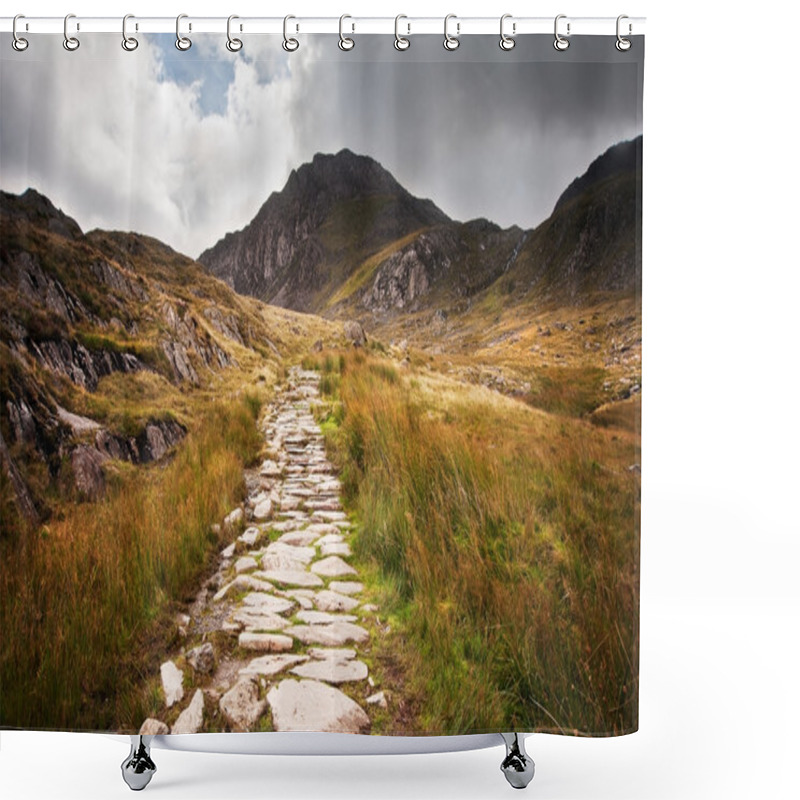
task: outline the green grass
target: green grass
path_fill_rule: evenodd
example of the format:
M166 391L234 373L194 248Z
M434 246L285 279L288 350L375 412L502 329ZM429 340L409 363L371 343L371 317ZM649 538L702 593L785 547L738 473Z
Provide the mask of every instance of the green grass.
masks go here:
M417 728L433 733L453 734L510 728L598 735L631 731L637 728L638 622L638 478L624 467L639 459L637 437L599 429L580 420L545 414L478 388L454 385L434 376L415 376L415 388L385 361L351 354L332 400L341 403L340 423L330 413L323 429L341 471L345 497L360 519L355 555L376 565L387 590L388 612L404 621L402 661L410 691L423 697Z
M158 666L148 662L150 651L163 650L171 628L165 623L185 588L193 584L217 544L209 528L242 498L242 463L254 459L261 443L255 424L259 400L247 395L235 401L217 403L205 413L168 467L120 471L110 483L106 499L96 504L65 505L48 526L2 542L0 584L0 629L3 633L0 654L0 726L93 730L135 729L144 717L143 677Z

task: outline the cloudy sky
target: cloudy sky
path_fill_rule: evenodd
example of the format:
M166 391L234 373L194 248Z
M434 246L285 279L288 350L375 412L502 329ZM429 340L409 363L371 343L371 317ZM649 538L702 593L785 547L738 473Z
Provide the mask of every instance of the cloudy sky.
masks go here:
M123 52L118 35L84 35L78 52L65 53L59 36L37 36L25 53L15 54L6 35L0 42L0 188L17 193L32 185L78 221L85 231L95 227L139 231L156 237L194 257L227 232L245 226L272 191L281 190L291 170L321 152L335 152L344 147L377 158L412 194L430 198L455 220L484 216L502 225L534 226L547 217L564 187L609 145L641 132L640 70L631 54L618 54L606 38L586 37L563 54L554 51L550 37L525 37L510 54L500 51L495 37L469 37L454 54L445 51L438 36L419 37L405 53L396 53L389 37L359 37L353 52L341 53L333 36L305 36L297 53L285 54L276 37L247 37L241 53L228 53L223 35L197 35L189 52L177 52L172 35L141 36L137 52Z

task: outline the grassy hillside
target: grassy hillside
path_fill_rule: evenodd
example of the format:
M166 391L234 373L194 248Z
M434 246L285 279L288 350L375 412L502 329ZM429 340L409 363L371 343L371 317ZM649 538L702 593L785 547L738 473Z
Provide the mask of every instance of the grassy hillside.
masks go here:
M319 359L330 403L322 410L329 443L342 470L345 491L359 517L358 554L373 563L383 588L382 606L392 608L390 624L404 633L386 646L404 667L411 684L424 700L420 705L421 727L431 732L478 731L508 727L585 733L631 731L637 727L639 479L639 437L609 419L605 428L563 414L551 415L482 387L468 386L421 367L398 371L389 359L358 355Z
M94 231L85 236L77 225L34 191L19 197L3 193L0 212L0 431L2 435L0 557L0 725L108 730L137 724L141 678L173 637L176 603L193 588L219 543L210 529L244 496L243 467L258 455L257 413L286 364L318 340L339 341L339 326L314 317L274 308L240 297L196 263L155 240L135 234Z

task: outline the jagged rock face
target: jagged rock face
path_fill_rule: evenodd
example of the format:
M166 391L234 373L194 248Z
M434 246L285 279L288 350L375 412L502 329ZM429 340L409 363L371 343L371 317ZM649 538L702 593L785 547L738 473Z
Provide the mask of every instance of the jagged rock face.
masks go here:
M560 196L554 208L554 212L562 207L578 196L610 178L624 174L632 174L641 166L643 138L641 135L632 140L619 143L611 147L592 162L586 172L574 180Z
M428 226L449 222L447 216L430 201L413 197L375 160L344 150L335 155L316 155L312 162L292 172L283 190L272 194L249 225L241 231L229 234L200 256L199 260L237 291L259 297L275 304L310 311L314 292L327 281L327 267L341 256L338 238L349 237L345 245L374 252L387 243Z
M131 353L120 353L106 350L90 351L79 342L61 339L57 340L30 343L29 348L39 363L56 373L63 375L77 385L89 391L95 391L101 378L116 372L136 372L146 367Z
M637 208L641 202L641 162L642 136L631 141L615 145L592 163L586 173L571 184L558 201L552 215L533 232L523 247L520 261L526 266L525 279L543 297L558 299L562 302L581 303L596 292L641 291L641 220Z
M200 384L207 371L219 371L237 363L220 341L243 346L256 337L252 318L241 318L219 302L232 294L217 284L208 287L214 296L193 306L176 297L175 288L188 284L187 268L203 274L197 264L157 242L138 235L96 232L84 235L78 225L32 189L19 196L0 191L0 434L3 438L2 466L23 517L33 520L46 511L47 499L30 493L28 467L39 471L43 465L60 492L75 489L78 495L91 501L104 495L106 462L113 458L138 464L161 460L187 434L184 427L172 419L135 419L136 433L108 430L96 421L62 408L75 388L90 393L100 392L103 379L113 375L159 372L174 383ZM245 333L240 319L247 319Z
M67 238L73 238L81 236L82 232L78 224L71 218L55 207L49 199L35 190L30 188L18 197L0 190L0 213L10 219L19 219L26 220L35 219L49 231Z

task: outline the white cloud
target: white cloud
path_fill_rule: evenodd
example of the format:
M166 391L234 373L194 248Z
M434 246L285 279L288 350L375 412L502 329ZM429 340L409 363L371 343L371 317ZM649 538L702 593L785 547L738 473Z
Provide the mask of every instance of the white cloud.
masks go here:
M611 143L639 133L635 72L587 65L549 64L546 58L511 61L491 42L471 40L452 57L435 41L416 41L412 53L397 54L386 37L360 37L353 52L341 54L333 37L304 37L298 52L286 54L275 36L246 37L242 53L229 54L220 35L196 35L189 54L142 35L136 52L123 52L118 35L85 35L77 53L65 53L58 36L37 38L23 55L4 47L1 54L0 187L17 193L31 185L48 196L86 230L97 227L139 231L156 237L192 256L248 222L272 191L281 189L290 171L319 152L335 152L343 147L375 157L412 193L430 198L455 219L485 216L502 224L534 225L545 217L566 185Z

